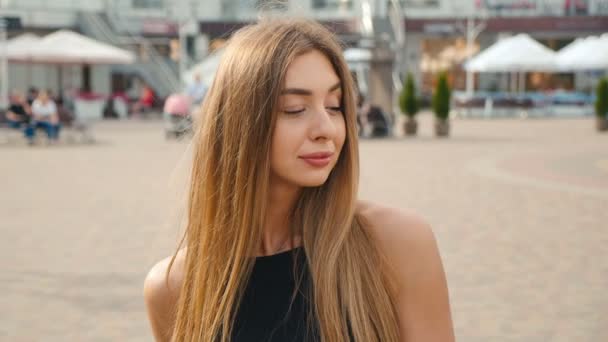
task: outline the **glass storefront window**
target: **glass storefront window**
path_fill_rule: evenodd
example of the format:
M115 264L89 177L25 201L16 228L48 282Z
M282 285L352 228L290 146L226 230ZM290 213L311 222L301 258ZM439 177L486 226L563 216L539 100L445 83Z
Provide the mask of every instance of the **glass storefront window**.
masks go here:
M421 58L418 66L422 74L421 92L426 93L431 93L434 88L438 73L443 71L447 72L454 89L465 90L465 72L462 67L463 63L469 58L479 52L480 47L478 42L474 42L471 46L467 46L466 41L463 37L446 37L444 38L434 37L421 40Z
M589 10L588 1L586 0L565 0L564 3L564 12L568 15L587 15Z
M140 8L144 9L148 8L152 8L154 9L163 7L163 0L132 0L132 7L135 8Z
M270 10L288 10L289 0L224 0L221 2L223 15L227 18L237 18L244 15L255 14L259 9Z
M440 3L440 0L399 0L400 3L403 8L422 8L435 7L439 7Z
M339 10L352 9L354 1L352 0L313 0L312 3L314 9L335 9Z
M287 0L256 0L256 8L261 8L277 10L282 10L287 9L289 1Z

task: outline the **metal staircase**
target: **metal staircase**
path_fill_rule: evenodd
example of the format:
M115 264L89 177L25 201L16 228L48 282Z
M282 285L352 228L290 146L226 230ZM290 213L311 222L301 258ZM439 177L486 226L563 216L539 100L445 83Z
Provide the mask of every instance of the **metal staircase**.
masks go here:
M134 64L126 66L113 66L113 70L117 71L132 72L137 73L148 84L153 88L160 97L166 97L171 93L177 91L180 87L177 68L171 65L167 58L160 55L148 40L131 32L125 27L120 28L113 25L115 25L125 21L119 17L109 18L118 15L109 8L106 14L87 12L81 12L79 15L79 25L83 33L102 41L127 49L138 52L146 56L145 60L141 58Z

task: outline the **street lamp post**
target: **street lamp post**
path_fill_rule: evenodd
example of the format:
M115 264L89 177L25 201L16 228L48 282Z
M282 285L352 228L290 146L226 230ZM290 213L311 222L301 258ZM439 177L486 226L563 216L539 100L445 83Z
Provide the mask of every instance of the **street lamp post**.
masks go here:
M362 0L361 5L361 23L363 34L366 39L373 39L374 33L373 22L373 18L372 7L369 0Z
M471 14L467 19L466 28L466 49L468 55L473 49L473 45L475 40L481 32L485 29L486 25L485 22L482 22L477 25L475 25L474 19ZM472 71L466 70L466 96L470 98L473 94L474 88L474 75ZM467 62L471 60L472 56L470 54L467 58Z
M189 22L183 22L180 20L178 20L178 26L179 48L179 58L178 62L179 70L179 79L183 87L185 83L185 75L187 68L187 63L186 56L188 55L187 46L187 26Z
M403 87L403 83L401 79L401 73L403 69L405 48L406 32L404 20L405 14L399 0L391 0L392 10L388 12L389 20L390 21L395 38L395 53L392 77L393 83L393 91L394 91L392 104L393 106L393 113L400 113L399 100L399 96Z
M8 60L7 51L7 24L6 19L0 18L0 73L1 77L0 84L0 108L8 108L8 75L7 58Z
M401 4L399 0L390 0L394 10L389 12L389 17L395 37L396 43L395 56L395 60L393 72L393 79L394 87L397 93L401 92L402 84L400 76L403 66L403 55L405 48L406 33L403 20L405 16Z
M165 7L169 13L168 16L172 18L177 24L179 47L179 53L178 66L179 80L182 86L186 83L185 76L190 60L187 47L187 40L189 35L198 34L198 29L197 12L198 8L197 1L193 0L182 0L186 7L185 14L183 6L176 11L171 7L172 3L170 0L166 0Z

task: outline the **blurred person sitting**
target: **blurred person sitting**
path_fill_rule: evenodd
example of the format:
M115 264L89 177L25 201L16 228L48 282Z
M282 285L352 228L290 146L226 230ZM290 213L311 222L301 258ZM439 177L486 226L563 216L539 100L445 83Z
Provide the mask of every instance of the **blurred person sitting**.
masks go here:
M369 133L371 137L383 137L389 135L389 121L386 115L379 106L374 105L367 101L364 94L360 93L359 92L357 100L357 124L359 128L359 136L364 136L364 126L369 126L371 131Z
M29 105L26 100L25 96L20 92L16 91L11 95L10 100L10 105L6 114L6 118L8 123L9 128L19 129L27 127L30 121L31 117L31 109Z
M75 114L76 110L75 105L75 101L78 96L79 91L76 87L65 88L61 94L59 103L57 103L58 107L59 122L64 126L71 127L74 123L76 119Z
M356 120L358 131L358 136L362 137L364 134L364 124L363 119L366 119L367 113L369 110L369 106L370 105L365 102L365 96L360 92L358 92L357 101L357 105Z
M207 86L202 82L201 75L197 72L194 76L194 82L188 87L187 92L188 96L192 99L192 103L196 105L201 103L203 101L207 91Z
M38 97L33 102L31 110L32 112L32 121L26 130L26 135L29 140L30 144L32 143L37 129L41 129L45 130L50 141L54 143L58 140L60 128L59 116L56 104L49 96L47 91L42 90L38 93Z
M389 131L389 122L385 114L380 107L375 105L370 104L364 107L364 115L367 121L371 127L371 137L384 137L388 135Z
M34 103L33 102L37 97L39 92L37 88L32 86L32 87L29 88L27 92L27 102L30 106Z
M128 110L129 98L127 92L123 90L119 90L113 92L111 97L112 103L113 114L115 114L117 118L126 118L128 115Z
M132 112L133 114L137 114L144 113L150 110L153 106L155 102L156 98L154 92L150 86L145 83L142 88L139 100L133 105Z

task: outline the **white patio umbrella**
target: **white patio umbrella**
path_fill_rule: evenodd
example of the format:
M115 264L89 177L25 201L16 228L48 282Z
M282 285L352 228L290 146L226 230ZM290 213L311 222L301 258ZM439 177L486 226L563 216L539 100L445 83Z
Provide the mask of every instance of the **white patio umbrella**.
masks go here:
M26 33L9 40L6 44L6 48L7 56L9 60L26 60L31 53L30 50L42 39L34 34Z
M594 36L578 39L560 50L557 55L557 62L558 66L561 70L568 71L595 70L608 69L608 34L605 34L599 37Z
M552 50L536 41L526 34L519 34L515 36L503 39L481 52L464 65L465 69L474 72L515 72L538 71L553 71L557 70L556 53Z
M12 40L7 41L0 45L0 54L6 54L5 56L1 56L3 63L12 60L25 58L29 53L29 51L41 38L31 33L26 33L11 39ZM0 99L8 99L8 91L10 87L8 74L3 76L2 86L0 92ZM30 74L28 69L28 80ZM7 73L8 69L6 69Z
M62 65L81 65L83 66L97 64L129 64L135 62L135 55L131 52L93 39L69 30L60 30L43 37L39 40L23 39L15 48L10 58L12 61L43 64L53 64L58 66L59 70L59 86L62 87L61 68Z
M29 52L28 60L40 63L63 64L129 64L135 62L135 55L131 52L90 38L68 30L61 30L50 34L41 39Z

